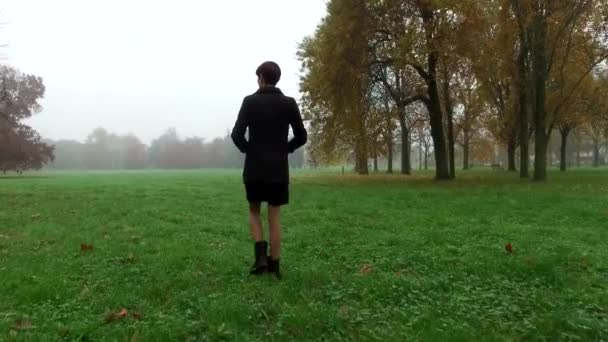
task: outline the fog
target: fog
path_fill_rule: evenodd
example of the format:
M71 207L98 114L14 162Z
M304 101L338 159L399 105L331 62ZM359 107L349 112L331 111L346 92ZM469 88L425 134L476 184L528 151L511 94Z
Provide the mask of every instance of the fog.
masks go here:
M300 65L296 57L298 43L307 35L311 34L325 13L325 0L228 0L206 1L184 0L5 0L0 3L1 43L5 44L2 62L42 77L47 89L42 112L26 121L46 139L71 139L83 141L93 129L100 126L120 134L133 133L148 143L173 126L181 136L199 136L209 139L224 135L232 126L243 97L256 90L255 68L264 60L274 60L282 66L283 76L279 86L286 94L298 97L298 77Z

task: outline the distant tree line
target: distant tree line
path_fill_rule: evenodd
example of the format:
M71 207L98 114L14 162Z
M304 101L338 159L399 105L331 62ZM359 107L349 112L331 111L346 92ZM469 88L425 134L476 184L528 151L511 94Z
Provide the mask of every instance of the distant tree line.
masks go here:
M46 142L55 148L55 161L48 166L57 169L86 169L95 170L140 169L152 168L163 169L237 168L242 168L244 161L244 155L236 148L228 135L208 141L203 138L197 137L181 138L175 129L170 129L147 145L134 135L120 135L109 132L102 128L97 128L88 137L85 142L68 140L50 141ZM289 161L292 167L299 168L304 167L304 152L301 150L291 155Z

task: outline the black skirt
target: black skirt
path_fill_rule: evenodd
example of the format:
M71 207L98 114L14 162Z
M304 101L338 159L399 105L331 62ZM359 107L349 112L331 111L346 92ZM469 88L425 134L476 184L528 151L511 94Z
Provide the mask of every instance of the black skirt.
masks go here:
M266 202L272 206L281 206L289 203L289 183L276 183L254 182L247 182L245 185L247 199L249 203L259 203Z

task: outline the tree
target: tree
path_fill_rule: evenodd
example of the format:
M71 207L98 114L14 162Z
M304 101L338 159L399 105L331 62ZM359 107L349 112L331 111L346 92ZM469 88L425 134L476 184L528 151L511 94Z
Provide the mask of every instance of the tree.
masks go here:
M371 90L371 81L368 69L368 39L370 23L366 1L335 0L328 2L328 15L319 26L314 36L304 40L298 54L305 73L301 80L301 88L304 98L303 102L305 117L311 121L311 135L320 141L314 148L312 152L325 154L325 159L331 159L336 153L344 155L350 150L355 152L356 171L361 174L368 174L369 139L367 127L368 123L370 106L368 101Z
M577 89L581 82L593 69L597 65L606 58L604 12L607 4L605 0L511 0L511 7L517 19L518 26L522 41L530 57L530 88L533 95L531 100L534 126L535 142L534 180L539 181L546 180L547 155L548 142L556 120L556 115ZM592 42L586 46L591 46L597 51L593 52L593 62L587 64L587 71L578 77L580 81L574 82L574 86L566 90L563 82L553 76L557 72L560 76L570 61L576 57L577 45L581 38L583 43ZM554 106L552 110L547 107L547 92L552 86L564 89L566 95Z
M468 170L470 166L472 144L478 131L481 129L480 120L479 120L481 113L484 109L485 105L483 98L482 92L474 75L468 68L463 68L458 76L459 81L455 90L457 103L455 119L457 141L458 141L463 150L463 170Z
M127 169L142 169L146 167L147 161L147 146L140 141L135 135L131 134L119 138L120 140L121 150L124 150L122 163L123 167Z
M449 151L446 141L446 130L444 129L445 111L442 107L441 98L439 90L439 63L443 52L450 50L451 33L455 28L460 4L435 0L421 1L405 1L390 0L381 2L381 17L385 18L377 31L385 33L388 37L396 36L395 53L383 62L395 64L396 70L406 70L414 72L419 78L424 86L415 94L413 100L421 100L427 108L434 148L436 168L436 179L451 179L448 161Z
M4 143L0 147L0 169L4 174L8 171L15 171L21 174L25 170L39 170L45 165L54 160L53 147L42 142L38 133L26 125L18 124L17 128L12 128L4 132L3 136L5 137Z
M42 78L32 75L25 74L9 66L1 65L0 70L0 167L4 173L11 170L21 172L30 169L39 169L54 159L53 148L42 141L37 132L20 121L30 117L35 113L39 112L42 108L38 101L44 97L45 89Z
M63 140L58 141L49 143L54 146L55 159L51 166L52 167L57 169L70 170L75 170L84 168L84 163L83 158L84 154L83 150L84 146L83 144L77 141Z

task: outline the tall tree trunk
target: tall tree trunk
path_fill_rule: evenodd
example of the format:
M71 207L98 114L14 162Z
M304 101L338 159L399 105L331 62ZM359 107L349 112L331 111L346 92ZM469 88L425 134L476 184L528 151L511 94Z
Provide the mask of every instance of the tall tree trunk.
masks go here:
M399 119L401 131L401 173L405 175L411 175L411 153L410 133L405 120L405 107L399 109Z
M447 67L444 66L443 74L444 78L443 83L443 92L445 104L445 108L447 123L448 156L449 166L449 173L450 179L455 179L455 140L454 135L453 112L452 103L450 94L449 89L449 77Z
M454 180L456 176L455 157L455 143L453 117L452 110L448 110L448 132L449 154L449 160L450 178Z
M517 172L516 165L516 141L512 138L511 138L507 145L508 163L508 171L511 172Z
M362 115L360 114L358 122L358 128L359 136L357 137L355 154L356 162L356 173L363 175L369 175L369 167L368 163L369 159L369 154L368 137L367 137Z
M359 149L356 153L356 162L355 169L356 167L356 172L361 175L368 175L369 173L368 157L366 152L362 150Z
M378 157L377 152L374 152L374 156L373 161L374 172L378 172L379 171L378 162Z
M425 148L424 157L424 169L427 170L428 170L428 158L429 154L428 152L428 148Z
M600 165L600 144L598 140L594 138L593 141L593 162L592 166L595 167L599 167Z
M534 20L534 37L532 58L533 62L534 80L534 105L535 152L534 169L534 181L545 181L547 178L547 150L550 134L547 129L545 103L546 97L547 64L546 53L546 37L547 21L545 15L541 10L537 10Z
M520 50L518 56L518 85L519 125L520 159L520 178L529 178L529 134L528 101L528 93L527 80L528 76L527 59L529 53L525 39L524 33L520 33Z
M549 137L547 140L547 145L548 165L549 169L553 164L554 157L553 152L553 145Z
M428 67L425 75L423 75L427 86L428 99L425 101L430 117L431 135L433 140L436 168L434 177L438 180L446 180L450 179L448 160L448 153L446 145L444 127L444 119L442 110L437 81L437 66L439 58L434 46L436 39L433 29L435 24L434 9L429 5L424 5L421 10L423 23L425 28L425 42L429 52L427 54L427 63Z
M569 134L571 130L571 129L567 127L562 127L564 128L560 128L561 139L560 154L560 171L566 171L567 169L567 143Z
M388 151L388 159L387 163L388 163L387 169L387 173L392 174L393 172L393 150L392 135L387 145Z
M422 147L421 142L418 146L419 156L418 160L419 162L419 170L422 170L423 166Z
M576 154L577 164L577 168L580 168L581 166L581 158L580 143L577 139L576 148Z
M470 166L469 165L470 142L469 132L467 131L463 131L464 135L463 154L463 170L469 170Z

